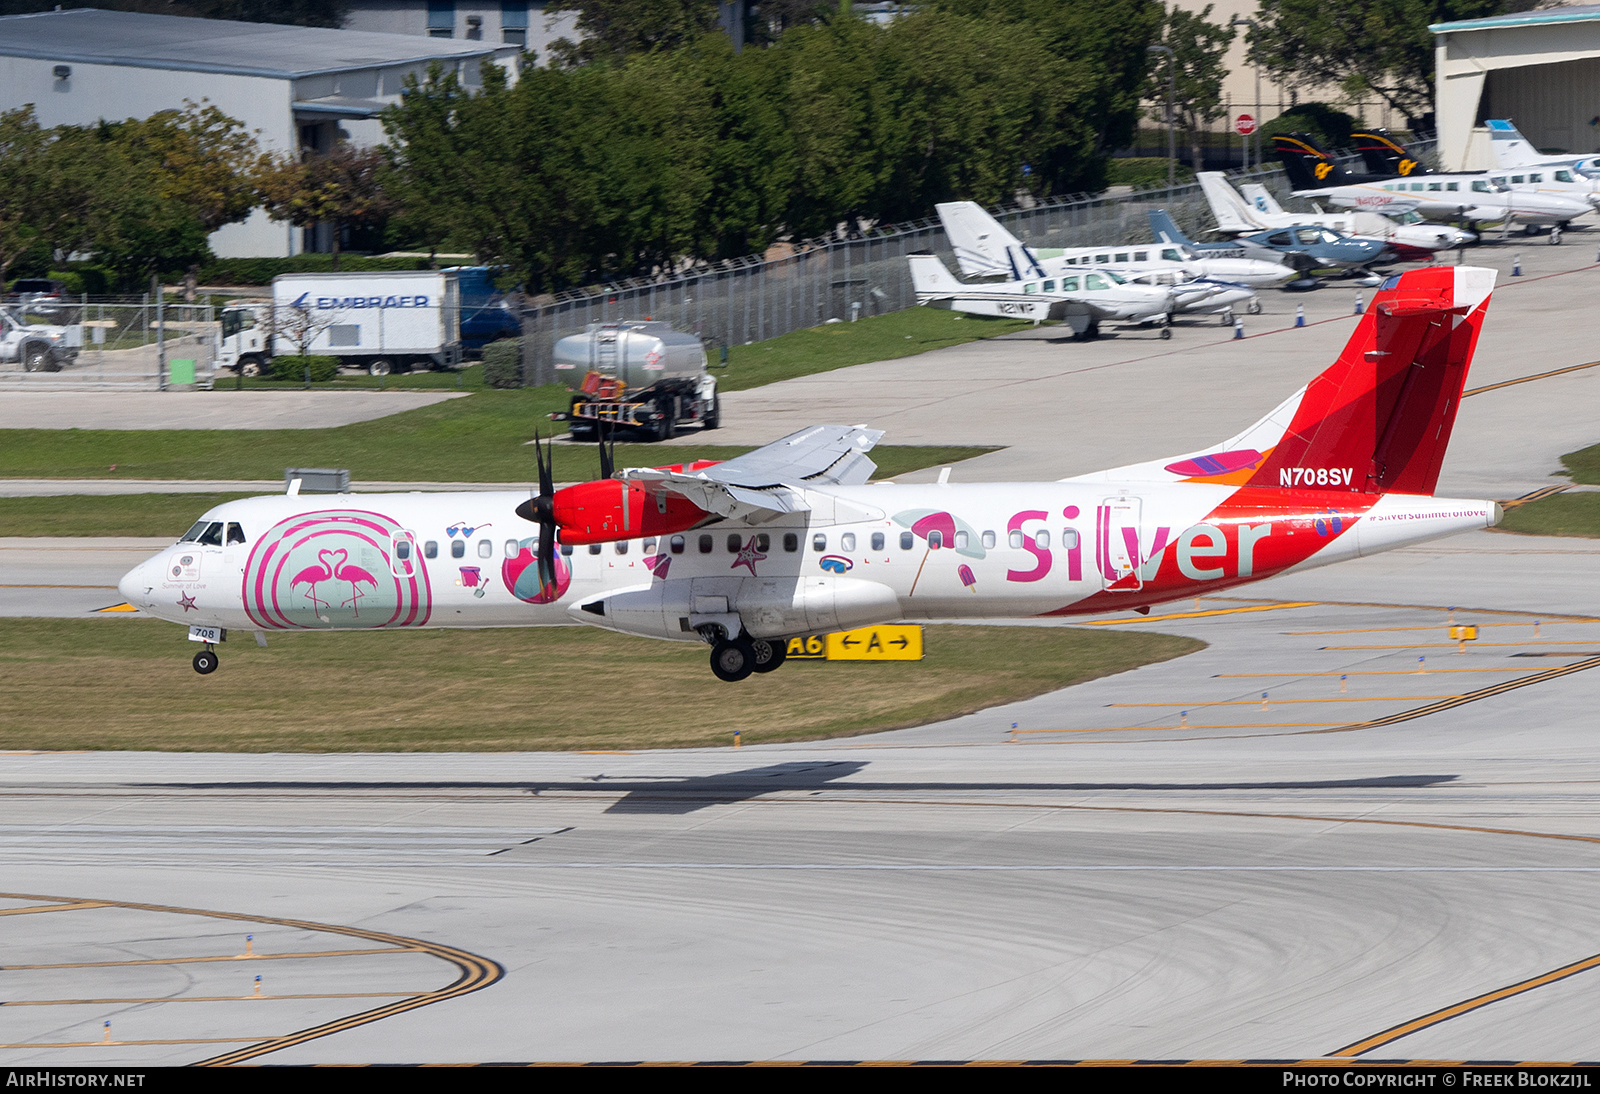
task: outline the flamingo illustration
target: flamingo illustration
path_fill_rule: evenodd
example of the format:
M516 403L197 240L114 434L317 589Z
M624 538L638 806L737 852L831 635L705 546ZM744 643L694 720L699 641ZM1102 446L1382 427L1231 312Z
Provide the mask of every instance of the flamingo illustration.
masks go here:
M307 595L309 600L313 603L315 611L320 615L327 602L317 597L316 586L318 582L332 580L334 576L331 566L324 564L308 566L295 575L291 582L291 589L302 583L309 583L311 587ZM320 563L330 552L322 552L319 556Z
M361 583L371 584L376 591L378 581L371 573L358 566L347 564L348 552L344 549L318 551L318 559L326 565L327 571L333 579L349 582L352 588L351 597L341 603L341 607L351 607L355 617L359 618L359 600L364 594L359 587Z

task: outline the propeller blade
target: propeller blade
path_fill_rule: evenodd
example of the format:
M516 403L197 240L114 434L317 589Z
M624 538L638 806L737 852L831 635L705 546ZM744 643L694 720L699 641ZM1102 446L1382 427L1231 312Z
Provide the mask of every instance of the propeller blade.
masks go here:
M601 425L599 449L601 472L601 478L606 479L612 478L615 470L614 461L615 436L613 423L606 422Z

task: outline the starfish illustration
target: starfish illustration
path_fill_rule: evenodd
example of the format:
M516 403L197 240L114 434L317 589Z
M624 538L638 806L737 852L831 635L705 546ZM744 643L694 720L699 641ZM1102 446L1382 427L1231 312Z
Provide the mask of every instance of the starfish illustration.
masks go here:
M768 557L756 549L756 539L752 535L738 554L730 569L747 566L752 576L758 576L755 567L756 562L764 560Z
M195 598L186 593L181 593L178 603L186 612L192 609L198 610Z

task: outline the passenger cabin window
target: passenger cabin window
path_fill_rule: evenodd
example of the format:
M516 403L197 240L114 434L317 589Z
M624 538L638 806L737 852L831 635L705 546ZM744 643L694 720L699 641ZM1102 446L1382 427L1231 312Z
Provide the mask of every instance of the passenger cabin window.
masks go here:
M1148 252L1141 251L1133 253L1133 261L1142 263L1148 261Z
M770 549L770 535L763 533L755 536L755 543L757 551L765 553Z
M627 555L629 543L625 540L615 541L614 548L616 555Z
M574 549L573 545L567 544L562 544L560 547L560 552L563 557L569 557L574 553Z
M435 559L438 555L438 545L437 541L424 541L423 552L426 559Z
M511 558L516 557L519 553L519 545L517 540L511 539L507 539L504 543L504 557Z
M726 548L729 553L738 553L741 545L741 537L737 534L729 534L726 539Z
M1471 191L1476 192L1485 193L1490 192L1488 183L1482 180L1476 180L1471 183Z
M1437 192L1442 191L1442 184L1438 183L1431 183L1427 185L1430 192Z
M954 535L954 547L959 550L968 548L969 544L969 536L967 532L958 530Z
M685 549L685 538L681 535L673 535L669 541L669 549L672 554L679 555L683 553Z
M650 554L655 552L657 541L654 537L642 540L641 549L643 553Z
M840 540L840 546L841 550L847 553L855 552L856 546L856 535L853 533L842 533Z
M1100 254L1095 257L1096 264L1104 264L1110 262L1110 256L1107 254Z
M1573 182L1573 178L1568 171L1563 170L1555 172L1554 177L1557 182L1569 183Z
M1180 254L1176 249L1167 248L1161 251L1161 259L1169 261L1182 261Z
M872 534L870 544L872 552L882 551L885 547L885 535L881 532L876 532Z
M1078 547L1078 534L1076 530L1071 528L1063 528L1061 535L1061 544L1064 549L1072 549Z
M1108 288L1107 280L1099 275L1095 274L1088 274L1085 278L1085 288L1088 290L1102 290Z
M394 551L396 558L403 562L411 559L412 545L409 540L401 538L394 541Z
M915 540L915 536L911 531L901 533L899 541L901 550L909 550L913 548Z
M599 555L602 551L602 545L598 543L588 545L588 553L591 555Z
M1008 541L1009 545L1012 549L1022 549L1023 545L1023 533L1018 530L1014 530L1009 533Z
M242 545L247 541L241 525L235 522L229 522L227 525L226 542L227 546Z
M459 559L465 557L466 549L466 544L464 540L454 539L450 542L450 549L451 557Z
M1123 253L1116 253L1114 261L1117 263L1125 263L1129 261L1129 254L1125 252Z
M1062 292L1076 292L1079 288L1079 280L1076 276L1062 279Z
M786 553L795 553L798 549L799 538L797 534L793 533L785 533L783 539L783 548Z
M492 542L487 539L480 539L477 544L477 553L479 558L486 559L492 557Z
M1038 285L1035 283L1026 283L1024 286L1024 294L1033 294L1038 292Z
M703 534L698 537L697 546L699 553L704 554L708 554L712 552L714 547L714 538L709 534Z
M1039 530L1034 537L1035 546L1041 549L1047 549L1050 545L1050 533L1046 530Z
M1515 184L1523 184L1525 181L1525 176L1521 175L1517 175L1511 177L1511 182Z
M984 549L994 549L996 545L996 534L991 530L986 530L981 535L981 543Z
M813 536L812 545L812 550L818 552L826 551L827 547L827 538L825 534L818 533Z
M1269 237L1267 242L1271 245L1276 246L1285 246L1292 245L1292 240L1289 231L1275 233Z
M1535 184L1542 183L1543 177L1541 173L1536 173L1528 175L1529 182Z
M943 545L943 533L939 530L932 530L928 533L927 540L930 549L940 549Z
M1052 280L1043 281L1043 291L1046 293L1053 293L1055 290L1055 282Z

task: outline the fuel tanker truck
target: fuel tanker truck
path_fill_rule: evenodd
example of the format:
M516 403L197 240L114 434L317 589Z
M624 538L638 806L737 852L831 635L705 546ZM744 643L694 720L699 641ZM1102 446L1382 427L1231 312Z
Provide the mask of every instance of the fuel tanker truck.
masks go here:
M720 424L716 379L708 373L705 348L697 336L673 330L667 322L645 320L589 324L584 333L563 337L554 346L554 368L572 392L568 412L550 415L553 420L569 422L569 432L575 440L599 439L602 424L641 431L656 441L668 439L685 423L696 423L703 429L714 429Z

